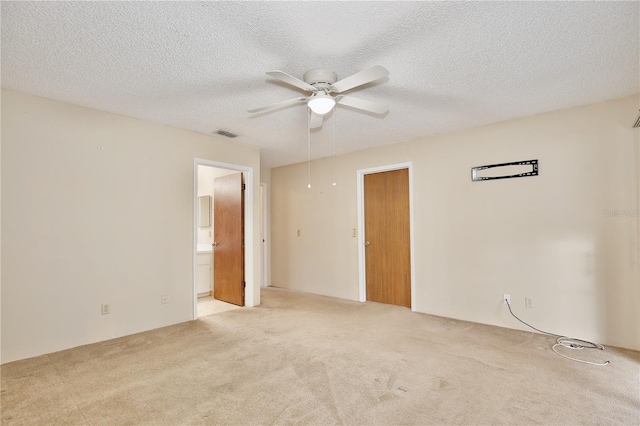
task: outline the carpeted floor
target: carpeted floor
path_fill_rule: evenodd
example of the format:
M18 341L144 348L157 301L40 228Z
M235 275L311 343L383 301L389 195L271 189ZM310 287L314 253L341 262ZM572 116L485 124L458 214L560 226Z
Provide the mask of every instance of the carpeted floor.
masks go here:
M611 366L599 367L569 361L551 352L552 337L414 313L405 308L372 303L359 303L271 288L262 291L262 305L256 308L244 308L205 317L195 321L3 365L1 369L1 416L3 425L25 424L158 425L209 424L348 424L352 425L401 424L640 424L640 352L611 348L601 351L582 351L581 355L596 361L611 360Z

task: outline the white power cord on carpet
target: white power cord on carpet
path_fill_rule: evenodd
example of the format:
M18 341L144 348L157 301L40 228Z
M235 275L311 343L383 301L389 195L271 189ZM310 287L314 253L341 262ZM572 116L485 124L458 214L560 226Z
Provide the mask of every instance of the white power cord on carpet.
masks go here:
M504 301L507 305L512 316L525 325L541 333L557 337L556 344L552 345L552 350L558 355L571 360L574 361L597 366L602 366L610 364L610 360L603 363L599 363L581 360L576 358L573 358L558 352L555 347L562 346L566 348L577 350L588 349L595 349L604 350L604 346L600 344L579 339L571 338L540 330L523 321L514 314L511 308L509 301L505 297Z

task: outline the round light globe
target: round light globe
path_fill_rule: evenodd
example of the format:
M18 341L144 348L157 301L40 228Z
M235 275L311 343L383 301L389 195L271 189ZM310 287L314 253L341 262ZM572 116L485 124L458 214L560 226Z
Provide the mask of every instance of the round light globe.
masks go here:
M308 107L316 114L323 115L329 112L335 105L335 101L330 96L324 95L318 95L310 99L308 103Z

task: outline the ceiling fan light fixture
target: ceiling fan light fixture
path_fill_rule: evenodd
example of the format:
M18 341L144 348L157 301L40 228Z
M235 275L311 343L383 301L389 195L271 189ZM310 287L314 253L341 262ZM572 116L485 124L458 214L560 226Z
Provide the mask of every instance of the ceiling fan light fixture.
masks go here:
M336 103L334 99L330 96L323 92L319 92L308 101L308 107L315 113L320 115L324 115L332 110Z

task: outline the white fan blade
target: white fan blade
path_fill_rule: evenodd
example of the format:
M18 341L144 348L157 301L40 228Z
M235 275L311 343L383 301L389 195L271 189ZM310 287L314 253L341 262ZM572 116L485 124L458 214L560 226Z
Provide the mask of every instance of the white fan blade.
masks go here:
M306 97L300 97L296 98L278 102L265 106L264 106L247 111L250 113L254 113L266 110L293 105L299 103L307 102L308 98Z
M377 65L345 78L331 85L335 92L339 93L387 76L390 73L387 69L379 65Z
M312 111L310 119L309 126L312 129L317 128L322 126L323 122L323 115L317 114L313 112Z
M284 82L297 87L306 91L315 92L317 91L314 87L307 83L284 72L276 70L277 71L270 71L265 74L267 74Z
M384 104L369 101L344 95L335 98L338 105L339 104L351 107L365 111L370 112L382 115L389 111L389 106Z

